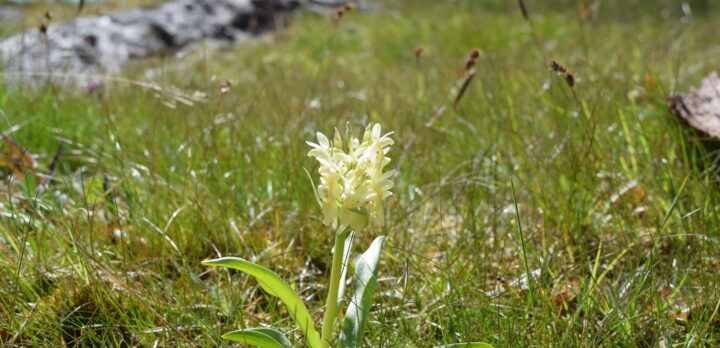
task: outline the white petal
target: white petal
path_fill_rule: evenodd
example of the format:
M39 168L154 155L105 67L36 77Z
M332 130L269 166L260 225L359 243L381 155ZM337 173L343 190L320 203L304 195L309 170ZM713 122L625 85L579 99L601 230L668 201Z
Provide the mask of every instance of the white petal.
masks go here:
M317 132L316 134L319 144L324 147L329 147L330 145L330 143L328 139L325 135L320 132Z
M372 134L373 139L379 139L381 134L381 125L378 123L377 123L373 126L371 136Z

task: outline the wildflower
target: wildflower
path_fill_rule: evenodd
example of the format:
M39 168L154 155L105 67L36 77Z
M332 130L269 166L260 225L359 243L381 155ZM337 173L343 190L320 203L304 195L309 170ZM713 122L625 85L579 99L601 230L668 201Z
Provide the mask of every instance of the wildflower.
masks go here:
M393 193L389 192L393 185L392 178L394 171L383 172L383 168L391 161L386 155L394 141L389 137L392 133L382 135L380 123L368 126L365 130L362 142L352 136L348 127L347 144L345 148L337 128L332 143L323 133L317 132L318 143L307 142L312 148L307 156L315 157L320 164L319 173L321 177L317 190L317 197L323 211L323 222L338 229L340 233L348 228L359 231L370 223L377 225L384 224L385 219L382 201Z

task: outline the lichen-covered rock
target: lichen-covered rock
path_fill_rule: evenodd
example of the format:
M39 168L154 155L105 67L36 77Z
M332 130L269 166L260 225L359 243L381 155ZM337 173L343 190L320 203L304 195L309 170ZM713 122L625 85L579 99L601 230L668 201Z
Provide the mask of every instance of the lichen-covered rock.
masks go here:
M685 95L680 94L672 95L669 99L669 105L673 113L684 120L695 129L720 140L720 78L717 73L712 73L702 81L701 86L697 89L689 94Z
M32 81L50 79L56 82L86 80L86 76L99 73L114 73L131 60L161 53L172 52L200 39L209 39L231 42L242 41L249 37L273 29L281 23L278 16L302 6L302 0L180 0L149 8L142 8L115 12L100 16L81 17L65 23L49 26L45 33L35 29L0 40L0 68L6 72L6 79Z

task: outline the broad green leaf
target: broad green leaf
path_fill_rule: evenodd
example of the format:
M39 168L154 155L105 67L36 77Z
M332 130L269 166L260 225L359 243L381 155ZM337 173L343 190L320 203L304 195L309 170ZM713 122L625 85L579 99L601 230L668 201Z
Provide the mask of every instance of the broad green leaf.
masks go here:
M224 339L247 344L254 345L264 348L287 348L292 346L286 346L279 342L269 335L263 332L255 330L249 329L251 330L238 330L227 333L222 336L223 340Z
M320 336L313 326L313 321L306 307L300 298L292 288L274 272L266 268L241 258L233 257L226 257L202 262L204 265L215 266L221 266L239 270L244 272L256 278L260 286L268 293L279 298L287 307L295 323L303 333L309 346L313 348L322 346Z
M340 338L340 346L344 348L348 347L352 348L360 346L365 325L367 321L372 304L372 298L377 281L378 266L381 249L385 239L383 235L374 240L370 247L356 261L356 268L354 278L354 294L349 305L344 319L343 326Z
M272 328L250 328L245 331L254 331L259 332L265 334L269 336L279 343L285 348L293 348L292 344L286 337L284 333L279 330Z
M493 346L487 343L477 342L469 342L467 343L458 343L440 346L434 347L435 348L494 348Z

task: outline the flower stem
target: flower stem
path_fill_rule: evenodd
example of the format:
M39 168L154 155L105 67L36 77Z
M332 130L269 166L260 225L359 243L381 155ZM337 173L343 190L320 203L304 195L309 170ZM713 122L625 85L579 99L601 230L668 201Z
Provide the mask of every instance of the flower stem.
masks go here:
M338 291L341 278L344 254L344 245L348 234L347 232L343 232L336 235L333 258L332 262L329 288L326 302L326 306L323 319L322 332L321 338L322 338L323 347L326 348L330 346L330 343L333 338L333 330L338 313Z

